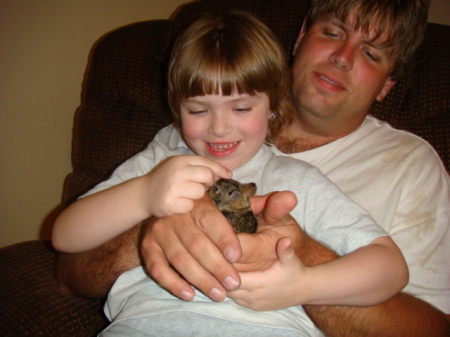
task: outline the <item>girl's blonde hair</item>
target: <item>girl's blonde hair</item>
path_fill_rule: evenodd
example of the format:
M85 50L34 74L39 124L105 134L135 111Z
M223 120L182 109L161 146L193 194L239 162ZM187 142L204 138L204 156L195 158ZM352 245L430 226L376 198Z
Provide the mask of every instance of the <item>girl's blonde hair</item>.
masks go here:
M249 13L234 10L215 14L207 14L198 19L191 25L177 38L172 53L169 67L168 88L168 101L174 115L174 123L177 128L181 129L180 110L180 101L194 96L221 93L226 96L236 93L253 95L257 92L263 92L268 95L270 102L270 108L273 114L269 121L269 129L266 140L272 143L283 127L293 120L293 109L291 95L291 80L287 59L280 42L268 27Z

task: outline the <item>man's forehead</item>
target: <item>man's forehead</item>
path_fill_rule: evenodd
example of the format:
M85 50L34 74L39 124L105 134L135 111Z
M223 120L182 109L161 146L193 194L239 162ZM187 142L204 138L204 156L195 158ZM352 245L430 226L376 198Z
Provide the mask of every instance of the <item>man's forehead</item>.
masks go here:
M353 11L344 18L342 18L333 13L325 16L325 18L334 24L340 27L348 32L360 32L363 39L368 43L375 47L382 49L387 48L394 49L394 45L390 34L389 25L383 27L376 18L369 23L365 23L360 21L354 11Z

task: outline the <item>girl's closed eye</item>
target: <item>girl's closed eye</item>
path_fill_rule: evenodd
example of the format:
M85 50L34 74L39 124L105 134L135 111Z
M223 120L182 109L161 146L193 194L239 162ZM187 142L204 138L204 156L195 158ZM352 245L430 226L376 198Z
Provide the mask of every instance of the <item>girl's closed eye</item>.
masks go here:
M243 108L235 108L234 110L239 113L244 113L252 111L252 107L245 107L247 108L241 107Z
M197 115L204 114L208 112L208 107L203 104L200 103L195 101L186 100L181 103L181 110L184 110L186 114L193 115Z
M188 110L188 112L190 115L194 115L203 114L207 112L209 110Z

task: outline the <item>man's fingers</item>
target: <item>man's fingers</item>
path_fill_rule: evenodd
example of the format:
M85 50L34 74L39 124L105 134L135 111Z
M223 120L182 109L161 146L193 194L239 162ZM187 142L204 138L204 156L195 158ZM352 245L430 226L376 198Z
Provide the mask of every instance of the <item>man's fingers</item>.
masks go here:
M171 268L163 252L155 245L147 246L146 251L148 255L154 257L150 260L144 258L144 262L150 275L156 282L175 296L187 301L191 301L195 296L195 292L187 282L177 273Z
M231 263L238 260L241 255L241 249L239 241L231 226L223 215L214 204L208 193L204 197L196 202L196 206L191 212L193 222L196 223L195 229L201 231L201 235L195 231L191 236L185 234L179 236L184 245L205 270L209 271L228 291L238 289L240 282L240 278L238 273Z
M254 212L259 215L259 222L263 224L271 226L278 225L282 225L286 223L290 220L289 214L295 207L297 203L297 199L294 193L287 191L283 191L279 192L275 192L258 198L251 198L250 202Z
M228 290L234 290L239 287L240 279L238 273L229 261L228 262L224 255L235 256L240 256L240 251L239 242L230 225L226 222L223 231L213 228L207 223L201 231L197 226L190 234L183 230L184 235L179 236L184 246L199 265L198 273L190 272L188 273L197 280L187 279L194 285L198 283L207 282L207 279L212 275L215 281L219 280L223 286ZM182 272L186 265L182 263L178 263L177 270ZM209 291L222 291L222 288L214 289L211 285ZM198 220L201 222L211 220L207 217ZM237 240L237 248L229 248L235 244L234 240ZM208 271L208 274L203 274L202 271ZM203 277L206 281L199 280ZM192 264L187 267L192 268ZM203 289L208 288L206 285Z
M292 240L288 237L284 237L279 240L276 247L277 255L279 259L282 264L293 262L295 262L297 258L293 249L292 244Z
M207 192L202 199L196 201L196 206L191 213L193 220L201 230L218 248L227 261L232 263L237 261L241 255L241 249L239 241L231 226L227 220L214 204L209 194Z
M159 284L176 296L181 297L180 293L184 291L190 294L190 288L186 287L188 283L192 285L214 300L221 301L225 298L226 294L225 288L229 290L235 290L239 285L239 275L235 269L224 257L219 249L197 226L189 215L181 215L168 218L159 219L152 224L147 237L143 241L143 257L151 275ZM173 267L178 274L170 273L166 271L169 265Z
M141 242L141 255L143 262L152 278L159 284L174 295L182 299L189 301L195 297L195 293L191 286L177 273L172 269L165 255L152 233L154 223L161 219L153 218L152 221L144 231ZM167 232L166 238L171 239L175 247L180 244L176 237L169 232Z
M193 255L189 254L187 250L180 244L180 249L172 251L167 257L168 260L172 266L176 269L179 274L183 275L187 282L193 285L210 298L216 301L222 301L225 297L225 289L218 280L199 263Z

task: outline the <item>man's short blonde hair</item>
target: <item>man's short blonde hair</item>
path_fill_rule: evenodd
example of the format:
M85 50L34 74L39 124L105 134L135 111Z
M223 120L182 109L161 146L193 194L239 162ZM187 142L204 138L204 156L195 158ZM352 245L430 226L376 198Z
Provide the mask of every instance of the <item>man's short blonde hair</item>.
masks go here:
M430 0L311 0L310 8L307 14L307 28L311 25L320 17L324 15L334 15L344 22L348 18L350 13L356 13L356 19L355 29L361 28L365 33L374 32L376 38L387 31L386 47L393 47L396 54L396 61L392 71L391 76L395 81L403 74L418 46L422 43L425 33Z

